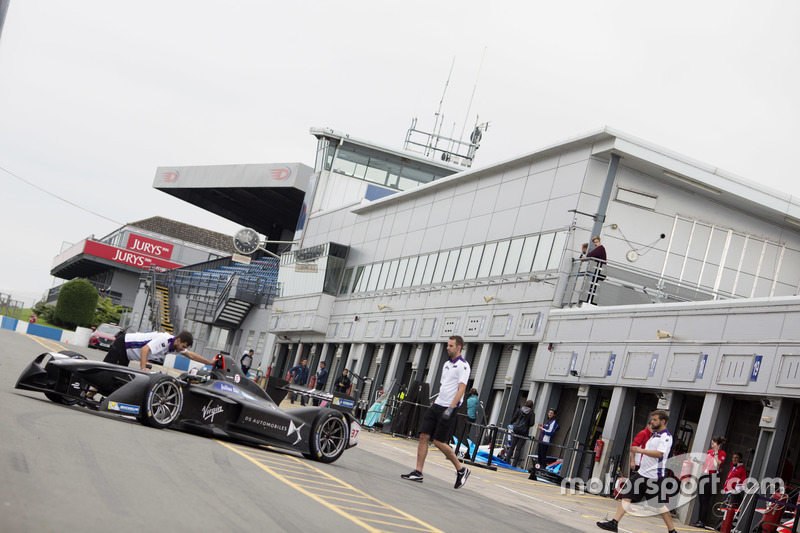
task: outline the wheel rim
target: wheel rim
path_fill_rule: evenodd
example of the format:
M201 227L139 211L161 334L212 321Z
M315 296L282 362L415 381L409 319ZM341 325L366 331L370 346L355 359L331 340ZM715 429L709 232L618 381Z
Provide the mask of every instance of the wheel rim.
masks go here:
M168 424L175 420L180 413L181 401L181 392L177 384L171 381L164 381L155 386L152 392L151 408L152 418L161 424Z
M346 426L341 418L335 417L331 417L323 422L319 431L319 450L323 456L332 457L336 456L344 447L346 443L347 433Z

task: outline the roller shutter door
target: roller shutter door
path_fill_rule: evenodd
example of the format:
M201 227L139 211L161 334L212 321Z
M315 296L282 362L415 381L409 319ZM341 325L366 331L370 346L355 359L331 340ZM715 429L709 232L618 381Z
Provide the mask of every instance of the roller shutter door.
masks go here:
M505 388L506 384L505 378L508 374L511 358L513 352L514 346L513 344L508 344L503 346L493 384L493 389L501 389Z
M531 376L535 357L536 350L535 345L532 346L529 354L527 363L525 367L525 372L523 375L521 389L524 390L530 391L533 385L533 380Z

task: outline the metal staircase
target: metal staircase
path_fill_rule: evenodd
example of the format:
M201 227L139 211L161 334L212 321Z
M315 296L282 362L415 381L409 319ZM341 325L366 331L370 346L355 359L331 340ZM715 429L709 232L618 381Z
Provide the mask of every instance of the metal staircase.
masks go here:
M155 286L153 304L154 302L154 315L156 316L157 330L169 333L174 333L174 326L170 318L170 295L169 288L165 286L157 285Z

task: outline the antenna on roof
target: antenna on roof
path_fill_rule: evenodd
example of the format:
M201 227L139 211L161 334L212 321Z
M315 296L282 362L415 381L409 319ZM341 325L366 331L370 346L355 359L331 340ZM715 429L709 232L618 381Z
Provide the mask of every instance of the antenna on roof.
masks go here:
M487 47L485 47L483 52L475 82L469 103L465 119L459 139L460 142L463 138L464 132L469 116L474 97L475 92L485 56L486 51ZM476 127L477 125L477 117L476 119ZM474 136L475 132L471 135Z
M455 60L455 56L454 56L448 76L445 85L442 96L440 100L439 106L435 115L435 121L433 129L434 132L437 132L437 125L439 128L439 132L436 134L440 133L441 127L439 121L440 116L443 124L443 116L441 116L441 110L442 108L443 102L450 80L454 66ZM430 155L430 151L426 151L425 155ZM428 146L429 150L430 150L431 146ZM431 143L433 139L431 136Z
M407 132L404 146L405 150L421 153L433 159L440 159L445 162L466 167L471 167L482 137L482 132L488 129L489 122L479 124L476 115L476 124L469 141L463 141L466 119L461 132L461 136L457 141L454 137L456 123L453 123L453 130L449 137L442 137L441 132L444 122L444 117L441 111L455 63L454 57L435 118L435 122L432 132L428 133L417 129L417 118L412 119L412 124ZM477 77L467 113L468 119L477 84ZM486 49L484 49L478 72L480 74Z

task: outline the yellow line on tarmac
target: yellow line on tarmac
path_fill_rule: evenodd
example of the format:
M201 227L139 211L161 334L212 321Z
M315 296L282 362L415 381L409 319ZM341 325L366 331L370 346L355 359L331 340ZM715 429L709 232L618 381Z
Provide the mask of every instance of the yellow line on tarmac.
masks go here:
M66 349L65 347L61 346L54 341L53 340L28 334L24 334L30 339L36 342L45 348L49 351L57 352Z
M288 477L281 474L275 469L258 461L257 459L242 451L236 447L222 441L215 441L248 460L276 478L336 513L369 531L375 533L386 531L375 527L366 522L372 522L389 524L389 522L380 522L374 519L359 518L345 511L345 507L334 505L310 491L300 484L293 481ZM419 525L418 527L396 523L391 523L394 527L437 533L445 533L437 528L401 510L389 505L338 479L308 464L303 463L306 468L312 470L317 474L329 479L332 483L352 491L358 497L374 503L364 503L372 507L377 506L389 511L396 513L399 520L409 521ZM301 460L295 459L299 464ZM378 514L373 511L371 514ZM348 502L352 504L353 500Z

